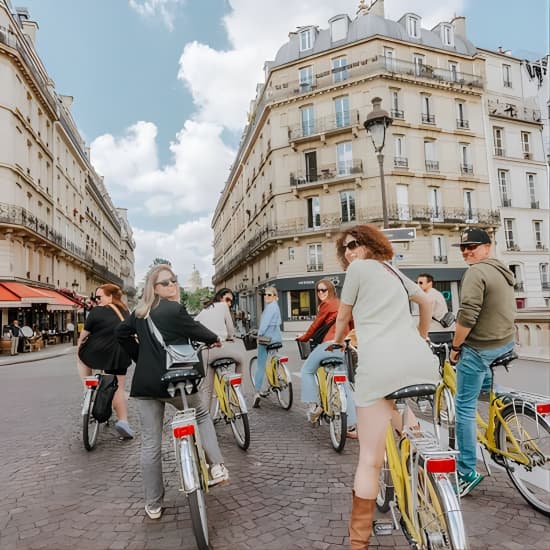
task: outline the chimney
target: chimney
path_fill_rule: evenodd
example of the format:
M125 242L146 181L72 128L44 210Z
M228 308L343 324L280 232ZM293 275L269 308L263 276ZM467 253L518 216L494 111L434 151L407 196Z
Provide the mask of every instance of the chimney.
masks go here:
M23 34L27 36L32 44L35 45L36 41L36 35L38 28L38 24L34 21L30 20L29 13L28 9L24 7L16 7L16 13L18 18L22 29Z
M466 39L466 18L463 16L455 16L451 22L455 35L459 36Z
M63 105L66 109L66 110L70 112L71 108L74 98L75 97L71 96L59 94L59 98L60 98Z

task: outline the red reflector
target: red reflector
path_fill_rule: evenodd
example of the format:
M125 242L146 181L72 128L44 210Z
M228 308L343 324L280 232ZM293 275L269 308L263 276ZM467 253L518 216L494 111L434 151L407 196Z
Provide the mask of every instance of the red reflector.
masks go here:
M542 404L537 404L536 407L537 413L544 415L549 414L550 414L550 403L546 403Z
M180 426L173 428L173 433L174 437L179 438L185 437L186 436L193 435L195 430L193 424L188 425Z
M280 363L287 363L288 361L288 357L284 356L282 356L278 359Z
M456 462L455 458L451 457L449 458L433 458L426 461L426 470L430 473L450 473L456 471Z
M230 384L235 386L236 385L240 385L242 382L242 377L237 377L230 379Z
M98 379L96 378L92 379L86 379L85 382L86 387L97 387L98 385Z
M346 382L348 376L341 374L338 375L334 375L333 378L334 382L341 383Z

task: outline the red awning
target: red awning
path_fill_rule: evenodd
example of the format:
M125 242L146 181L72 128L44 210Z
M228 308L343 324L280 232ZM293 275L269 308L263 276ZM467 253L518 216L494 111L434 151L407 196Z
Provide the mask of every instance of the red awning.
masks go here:
M17 307L27 307L33 304L47 304L47 309L52 311L74 310L81 305L58 292L53 290L42 288L33 287L22 283L12 282L2 282L0 285L17 298L17 303L13 304Z
M80 304L74 301L60 293L56 291L52 290L44 289L40 289L40 291L54 299L53 303L48 303L47 309L51 311L68 310L72 310L81 307Z
M30 304L22 304L19 296L13 292L8 288L1 283L0 284L0 307L21 307L30 306Z

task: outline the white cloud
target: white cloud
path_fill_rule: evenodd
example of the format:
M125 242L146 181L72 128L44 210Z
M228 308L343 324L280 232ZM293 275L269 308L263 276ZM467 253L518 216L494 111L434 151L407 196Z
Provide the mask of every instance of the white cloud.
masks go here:
M159 16L170 32L173 31L176 12L177 7L185 2L185 0L128 0L130 7L143 17L154 17Z

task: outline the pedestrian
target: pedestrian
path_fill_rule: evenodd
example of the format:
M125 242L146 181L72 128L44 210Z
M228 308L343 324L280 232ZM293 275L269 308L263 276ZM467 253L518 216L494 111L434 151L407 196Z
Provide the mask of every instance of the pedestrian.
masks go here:
M464 260L469 266L462 279L460 294L460 302L450 356L451 363L456 364L457 380L456 403L456 434L459 453L457 466L458 474L458 489L461 496L465 496L481 482L483 476L476 471L476 421L477 401L481 390L490 388L491 378L490 363L499 356L513 349L515 332L514 323L516 311L514 288L515 280L512 272L501 262L491 256L491 240L487 232L478 228L469 228L462 234L460 242L452 246L459 246Z
M307 418L310 422L316 423L323 410L320 404L320 398L315 376L322 360L330 357L344 358L342 350L329 348L334 338L336 328L335 323L340 303L333 283L328 279L320 279L316 285L317 314L314 320L305 333L297 337L296 341L307 342L313 339L316 346L307 358L301 370L301 401L308 404ZM355 406L349 385L346 381L345 388L347 399L348 438L357 439L356 429ZM316 342L316 336L321 332L320 341Z
M129 314L127 307L122 300L122 289L117 285L108 283L98 287L95 292L95 301L97 305L92 309L87 317L77 343L77 365L83 385L86 377L92 375L93 369L102 370L107 374L117 375L118 387L113 398L112 405L117 417L115 429L123 439L132 439L134 434L129 425L128 418L127 396L125 390L125 383L127 371L131 363L130 357L121 347L115 337L115 329Z
M270 344L277 343L282 343L282 336L280 328L281 322L281 316L278 304L278 294L275 288L270 286L265 289L264 297L266 305L260 319L260 325L258 331L258 347L257 370L256 369L254 384L256 392L254 398L253 405L254 409L259 407L261 398L267 395L262 389L264 383L267 355L267 345L266 340L270 340ZM264 337L264 343L261 342L261 337Z
M337 241L337 256L346 272L336 324L335 342L343 346L352 314L358 342L358 362L355 379L355 399L360 450L355 476L350 526L350 543L353 550L367 549L370 537L380 472L384 457L386 434L396 405L383 397L402 387L422 383L436 383L438 376L437 360L426 343L431 311L429 300L416 284L386 262L393 258L393 249L386 236L375 225L358 225L345 230ZM409 300L418 303L420 312L418 326L410 313ZM406 425L413 427L416 421L412 414L406 414ZM393 426L400 431L404 426Z
M454 323L449 326L443 326L442 321L445 315L449 312L446 301L442 293L433 287L434 277L429 273L422 273L417 276L416 283L424 291L429 299L432 306L431 319L429 333L435 332L438 333L444 332L448 333L454 331Z
M19 326L19 321L15 318L9 326L10 331L11 335L11 347L10 352L11 356L16 356L19 352L18 350L19 346L19 341L22 336L21 330Z
M141 423L141 464L145 501L145 511L150 519L160 519L163 509L164 486L162 471L162 442L164 411L167 403L181 410L182 405L180 396L171 398L161 380L166 371L166 353L155 336L149 329L147 318L151 319L162 336L166 345L189 344L189 340L197 340L210 345L218 345L218 336L191 317L184 306L180 304L180 290L177 277L168 264L153 266L146 276L142 298L135 310L117 329L117 339L136 362L130 395L136 399ZM196 417L201 439L210 468L210 486L227 480L229 476L218 443L213 423L205 403L203 392L200 388L198 392L188 396L189 406L196 409Z

